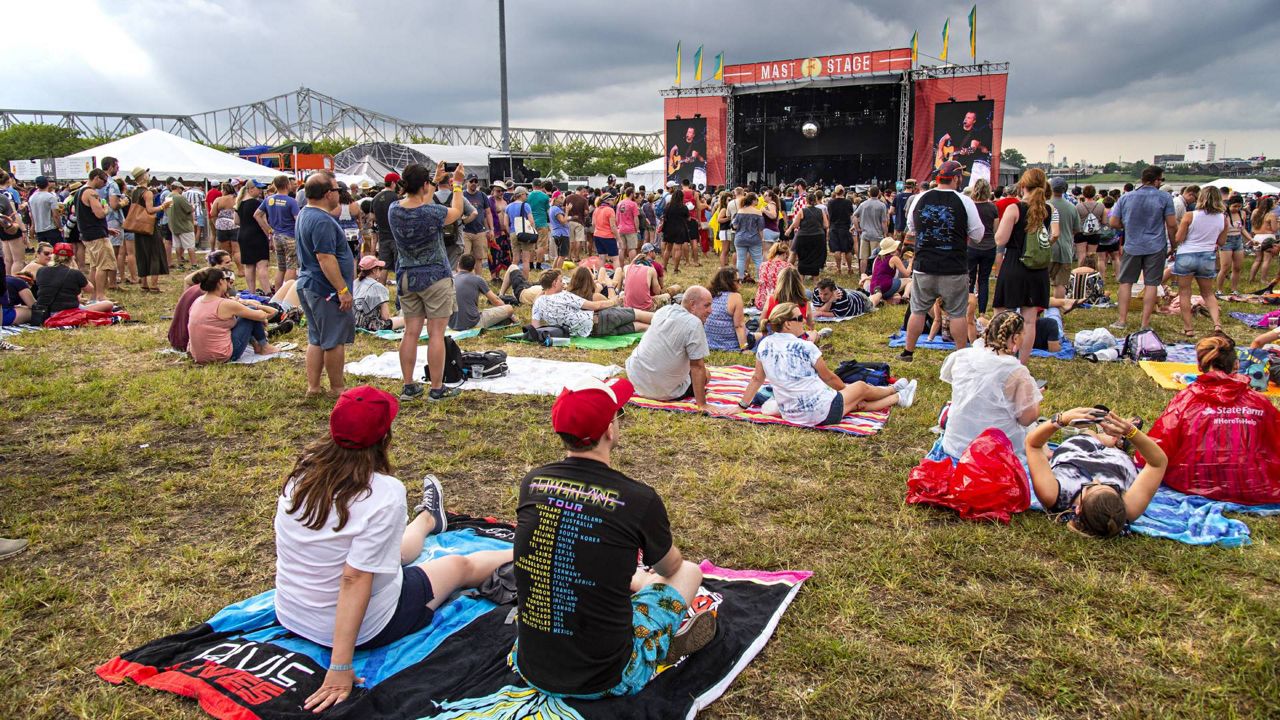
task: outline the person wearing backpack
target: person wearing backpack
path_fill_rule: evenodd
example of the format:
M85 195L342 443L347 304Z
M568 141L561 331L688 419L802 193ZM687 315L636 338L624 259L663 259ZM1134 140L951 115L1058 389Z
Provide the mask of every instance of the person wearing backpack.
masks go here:
M473 222L477 219L478 213L477 209L467 200L463 190L463 216L456 221L445 224L442 231L444 244L451 271L457 269L458 262L464 251L465 239L464 224ZM448 208L452 203L452 191L446 188L439 188L434 195L435 203Z
M1039 313L1049 306L1049 268L1052 258L1052 244L1059 241L1059 213L1045 200L1048 189L1045 173L1041 169L1033 168L1024 172L1019 182L1023 200L1005 210L996 233L996 246L1006 248L1005 259L996 285L993 303L995 308L1017 309L1023 318L1025 327L1034 328ZM1034 343L1034 333L1022 333L1019 361L1026 365Z
M1074 208L1080 220L1080 232L1075 237L1075 249L1079 266L1089 266L1101 272L1103 267L1099 264L1096 255L1102 240L1101 236L1105 214L1105 207L1097 195L1096 187L1087 184L1082 191L1083 198Z

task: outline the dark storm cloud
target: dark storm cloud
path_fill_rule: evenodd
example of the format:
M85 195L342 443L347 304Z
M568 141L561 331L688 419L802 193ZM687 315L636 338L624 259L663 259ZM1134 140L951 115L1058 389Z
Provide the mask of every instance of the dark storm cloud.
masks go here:
M430 122L493 124L499 120L496 1L472 0L468 3L312 0L304 3L178 0L164 3L107 3L74 14L87 16L81 27L67 21L66 8L24 4L12 9L18 27L11 37L33 36L44 23L55 21L69 44L101 47L89 53L48 53L42 44L20 48L22 58L41 50L47 60L10 74L6 106L188 112L234 105L287 92L303 85L387 114ZM1234 129L1275 129L1277 104L1265 74L1280 23L1275 0L1234 0L1228 3L1125 1L1056 3L982 2L979 8L979 59L1011 61L1005 135L1045 136L1089 130L1102 134L1163 130L1189 136ZM648 131L661 127L661 90L672 83L675 41L684 41L686 85L693 80L692 52L703 43L705 73L722 49L731 63L907 46L913 30L920 30L922 55L938 55L942 21L952 18L951 61L968 62L966 16L971 2L811 0L799 8L775 3L653 1L641 4L507 1L511 118L514 125Z

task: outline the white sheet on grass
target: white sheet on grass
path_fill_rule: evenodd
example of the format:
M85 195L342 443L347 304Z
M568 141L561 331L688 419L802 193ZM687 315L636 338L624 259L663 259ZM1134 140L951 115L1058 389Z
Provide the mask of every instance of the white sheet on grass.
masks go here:
M837 317L815 317L814 322L842 322L851 320L862 316Z
M498 394L557 395L572 379L588 377L604 380L620 373L622 369L614 364L606 366L587 362L570 362L531 357L509 356L507 360L509 372L505 377L482 380L469 380L462 385L463 390L480 390ZM354 375L398 379L402 378L397 351L389 351L378 355L369 355L362 359L345 365L345 372ZM414 372L414 377L421 377L426 363L427 350L425 345L420 346Z

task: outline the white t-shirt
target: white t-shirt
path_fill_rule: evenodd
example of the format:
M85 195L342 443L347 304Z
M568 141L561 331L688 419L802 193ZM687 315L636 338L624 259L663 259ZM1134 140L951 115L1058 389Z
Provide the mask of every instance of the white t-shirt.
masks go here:
M532 308L532 319L537 321L540 327L547 326L555 326L565 329L571 336L582 337L589 337L593 324L593 316L592 311L581 309L586 300L566 290L551 294L544 294L536 299Z
M771 385L783 419L799 425L814 426L828 416L836 391L824 383L818 375L814 365L822 354L815 344L787 333L772 333L761 340L756 349L757 361L763 365L767 382Z
M627 375L638 395L657 400L668 400L681 396L690 386L690 361L704 359L710 354L702 322L680 305L671 305L659 309L655 314L649 331L645 332L638 346L626 362Z
M328 647L332 647L338 596L344 564L374 574L371 596L356 639L357 645L375 637L390 621L397 606L402 582L400 548L407 517L406 488L397 478L375 472L371 477L369 494L359 494L350 506L347 522L341 531L333 531L338 522L336 508L331 509L329 517L319 530L308 529L301 522L302 508L290 515L292 481L278 499L275 523L277 560L275 609L280 624L295 634Z

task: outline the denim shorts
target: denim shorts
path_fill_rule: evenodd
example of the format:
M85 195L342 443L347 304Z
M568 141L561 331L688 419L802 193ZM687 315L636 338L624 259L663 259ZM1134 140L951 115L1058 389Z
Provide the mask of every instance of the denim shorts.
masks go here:
M1217 273L1216 262L1216 252L1212 251L1196 252L1176 254L1172 272L1174 276L1194 276L1199 279L1210 279L1215 278Z
M1244 251L1243 239L1242 235L1228 235L1223 245L1219 246L1218 251Z

